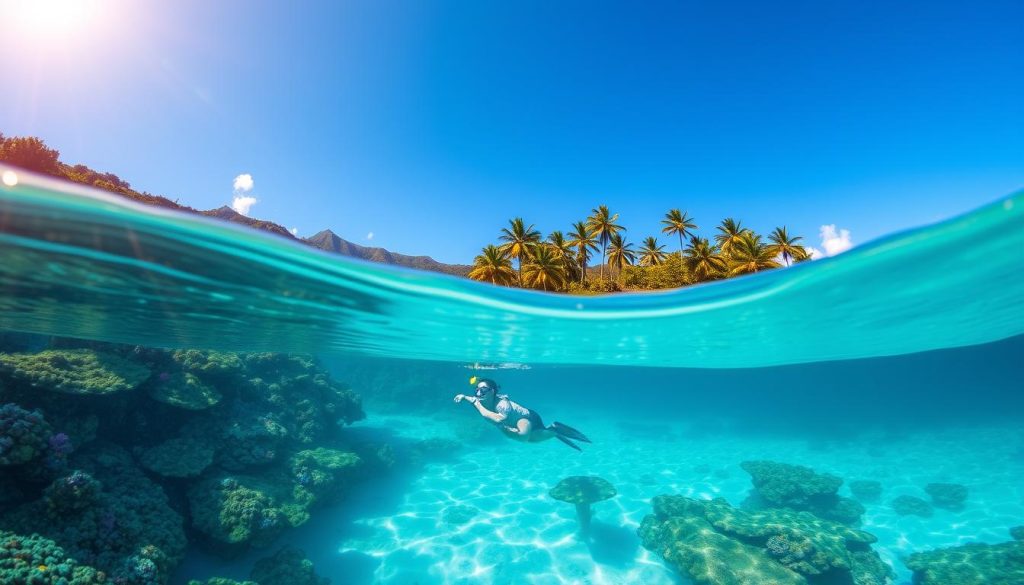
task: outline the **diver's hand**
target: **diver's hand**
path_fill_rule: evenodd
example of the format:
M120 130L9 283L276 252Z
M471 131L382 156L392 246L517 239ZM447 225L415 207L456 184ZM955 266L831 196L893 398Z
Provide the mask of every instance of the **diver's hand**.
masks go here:
M472 404L476 404L479 400L474 396L469 396L462 394L457 394L454 398L454 402L458 403L464 400Z

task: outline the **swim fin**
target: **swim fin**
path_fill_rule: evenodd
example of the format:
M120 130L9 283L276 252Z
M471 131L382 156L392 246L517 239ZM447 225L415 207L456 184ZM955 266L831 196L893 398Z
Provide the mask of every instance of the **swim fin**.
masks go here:
M562 423L555 421L550 427L556 434L559 438L566 437L580 441L591 443L593 442L579 431Z
M568 439L560 435L556 434L555 437L567 445L578 451L583 451L580 447Z

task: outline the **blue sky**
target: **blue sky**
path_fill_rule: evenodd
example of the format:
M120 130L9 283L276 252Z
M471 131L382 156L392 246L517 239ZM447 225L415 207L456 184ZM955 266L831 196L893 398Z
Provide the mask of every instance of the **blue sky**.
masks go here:
M889 232L964 212L1024 186L1024 2L913 3L731 2L612 3L598 2L238 2L83 0L88 10L60 28L22 18L0 41L0 133L40 136L70 161L117 173L137 187L204 209L232 203L234 177L251 174L252 216L273 220L308 236L326 226L355 242L466 263L515 215L545 231L566 229L600 203L619 213L632 242L658 233L660 216L670 207L687 209L706 233L727 215L761 231L784 224L819 248L819 226L835 224L859 244ZM66 9L67 0L0 0L7 8L22 3Z

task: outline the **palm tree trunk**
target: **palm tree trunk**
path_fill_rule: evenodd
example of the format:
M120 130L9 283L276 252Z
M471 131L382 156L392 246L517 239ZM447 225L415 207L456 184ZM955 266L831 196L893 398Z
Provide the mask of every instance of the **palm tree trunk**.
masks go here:
M680 257L682 257L683 253L683 236L682 232L679 232L680 250Z
M600 269L600 277L603 281L604 275L604 270L606 262L606 244L602 244L602 263Z

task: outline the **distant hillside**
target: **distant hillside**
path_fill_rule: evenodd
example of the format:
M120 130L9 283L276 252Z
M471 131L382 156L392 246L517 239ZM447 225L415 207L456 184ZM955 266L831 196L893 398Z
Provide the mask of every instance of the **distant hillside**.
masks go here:
M41 139L30 137L6 137L0 132L0 162L61 179L90 186L116 194L140 203L211 217L244 225L256 229L269 232L330 252L377 262L461 276L467 276L470 266L444 264L426 256L410 256L391 252L382 248L370 248L356 245L341 238L328 229L306 239L295 238L286 228L278 224L245 216L226 206L206 211L200 211L163 197L132 189L129 183L110 173L100 173L82 165L69 165L59 161L59 152L46 146Z
M411 256L391 252L385 249L377 247L367 247L352 243L340 237L328 228L304 240L308 244L319 249L339 254L387 264L391 264L461 276L466 276L472 266L458 265L441 263L427 256Z

